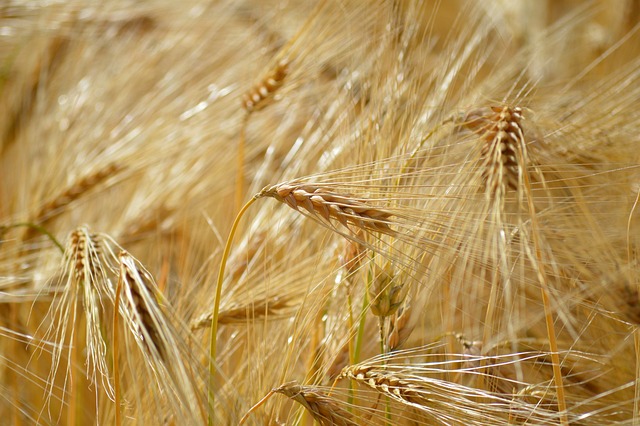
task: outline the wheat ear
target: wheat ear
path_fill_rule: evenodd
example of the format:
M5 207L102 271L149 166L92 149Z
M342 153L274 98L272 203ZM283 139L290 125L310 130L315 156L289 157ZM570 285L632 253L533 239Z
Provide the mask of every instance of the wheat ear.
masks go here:
M285 310L291 306L290 299L285 295L272 298L267 298L249 302L243 305L238 305L219 312L218 320L218 324L242 324L251 319L264 318L275 319L283 315L282 310ZM194 330L211 327L212 321L212 313L210 312L199 317L191 323L191 329Z
M181 413L186 423L193 424L203 421L206 416L199 405L199 395L195 388L193 372L194 367L184 361L184 344L177 330L167 318L167 310L161 303L165 303L152 275L140 262L126 251L107 235L100 234L103 252L101 256L112 274L116 275L118 281L117 290L117 306L113 287L109 294L110 300L114 302L114 316L121 316L124 326L133 338L147 368L147 372L151 372L158 388L166 390L164 394L176 413ZM128 355L126 343L128 339L124 339L125 351L114 349L114 356ZM119 321L114 318L115 329ZM114 329L114 334L119 340L118 336Z
M494 106L487 108L481 108L470 111L465 115L461 125L466 128L481 136L482 143L481 152L482 174L486 189L490 194L499 191L502 195L509 188L514 190L518 189L520 163L518 154L521 148L520 143L522 139L523 131L521 123L522 119L522 108L506 106Z
M358 426L351 414L340 407L335 399L319 391L313 387L301 385L295 382L290 382L273 389L247 412L238 424L241 425L245 423L251 413L266 402L274 393L279 393L297 402L307 410L320 425L325 426Z
M46 223L51 217L57 213L59 209L68 205L79 198L84 194L100 184L113 175L121 170L121 166L111 163L99 169L94 172L83 177L76 181L43 205L34 216L32 221L39 224Z
M531 220L532 237L535 253L529 256L531 261L537 266L537 277L541 287L541 294L545 315L545 320L551 353L561 424L567 425L565 394L564 389L556 336L547 280L545 272L545 261L542 257L542 251L538 236L539 227L531 192L531 184L529 175L526 171L527 160L524 131L521 124L522 116L522 109L518 107L496 107L490 107L490 112L480 110L468 113L465 119L464 126L471 129L483 137L485 144L482 149L487 195L492 198L495 194L500 202L508 186L517 190L521 188L530 196L526 197Z
M440 379L436 376L440 373L455 371L468 374L481 374L481 367L469 367L452 370L446 367L451 361L413 366L409 364L378 366L362 363L344 368L337 380L345 378L360 383L402 405L410 407L427 416L429 424L450 424L452 418L460 419L465 418L468 424L495 425L505 424L511 416L527 418L533 424L562 424L567 418L566 414L540 408L537 402L529 403L520 399L515 399L513 394L505 394L483 390ZM468 355L460 358L478 360L484 358ZM434 374L434 377L422 376L424 372ZM532 359L537 359L540 355L532 354ZM507 384L514 383L506 379ZM453 412L458 413L454 418Z
M55 378L60 367L63 349L71 344L70 354L66 364L63 389L70 384L71 390L68 411L71 419L76 415L76 395L80 381L73 374L73 368L83 348L77 348L81 343L79 328L84 317L87 360L86 378L96 387L104 390L108 396L112 398L113 392L106 362L107 348L101 331L103 318L102 300L112 298L112 291L107 275L107 270L101 255L102 248L96 235L89 232L86 227L80 227L70 233L64 252L62 269L64 278L62 291L56 293L49 309L50 320L43 341L53 341L52 360L46 391L46 398L48 402L52 395ZM60 285L55 280L52 285Z
M264 188L256 197L270 197L286 204L295 210L300 211L299 207L303 208L313 217L324 223L330 222L330 218L336 220L350 231L349 224L353 225L363 230L372 230L396 236L396 231L390 228L388 219L395 214L389 211L369 204L368 200L354 197L348 194L340 194L332 191L327 187L298 183L281 183Z
M340 407L334 399L320 392L312 387L300 385L294 382L282 385L274 392L282 394L301 404L321 425L326 426L334 425L339 426L355 426L358 424L352 420L352 415Z
M127 252L123 250L118 255L120 263L119 285L121 285L128 307L127 311L131 312L132 320L129 324L135 336L153 357L155 351L162 361L167 361L165 344L161 338L161 334L157 328L158 327L157 320L151 309L157 309L157 304L155 292L151 285L152 279L148 272L138 267L133 257Z
M242 97L242 106L246 113L242 121L238 146L236 181L235 200L236 210L241 209L241 201L244 194L244 173L246 134L246 130L250 114L263 108L273 99L275 93L281 86L288 73L288 61L281 60Z
M252 88L243 95L242 100L242 106L247 113L251 113L259 110L265 107L270 99L272 99L275 93L282 85L288 74L288 62L285 60L281 60L271 69L260 80L254 84Z

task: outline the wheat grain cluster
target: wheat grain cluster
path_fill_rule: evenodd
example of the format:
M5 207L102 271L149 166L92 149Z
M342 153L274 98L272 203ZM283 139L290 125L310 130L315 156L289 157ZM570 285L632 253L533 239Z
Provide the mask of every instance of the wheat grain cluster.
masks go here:
M259 425L640 425L640 58L640 7L635 0L550 1L464 0L181 1L8 1L0 7L0 420L12 425Z

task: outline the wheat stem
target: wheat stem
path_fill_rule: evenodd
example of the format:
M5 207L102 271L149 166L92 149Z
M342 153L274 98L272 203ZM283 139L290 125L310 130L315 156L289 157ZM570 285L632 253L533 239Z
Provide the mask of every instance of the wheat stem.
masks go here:
M551 355L552 367L556 391L560 421L563 426L568 426L568 421L566 411L566 403L561 369L556 335L554 326L554 322L549 297L549 290L545 274L541 248L537 237L538 227L537 218L533 201L533 197L530 194L527 199L529 211L531 217L532 241L534 245L538 276L541 286L541 295L544 308L545 320ZM524 184L528 194L532 193L528 173L522 173ZM518 154L521 164L526 164L524 157L524 150L521 149Z
M12 228L23 227L27 227L33 229L46 236L56 245L60 251L64 254L65 249L63 245L48 231L43 227L34 223L28 222L20 222L9 225L0 227L0 238L4 233L5 231Z
M244 193L244 171L245 155L246 133L246 129L250 113L245 113L241 124L237 155L236 177L235 200L235 210L238 211L242 206L242 201Z
M639 388L640 382L640 330L637 326L634 331L634 345L636 366L635 371L636 375L635 380L634 398L633 419L633 426L638 426L640 423L640 386Z
M357 362L355 359L355 350L352 332L354 324L353 309L353 303L351 291L349 287L347 296L348 314L348 330L350 330L349 343L348 341L349 349L349 361L350 365L356 364ZM351 404L353 403L354 393L353 387L351 382L349 382L348 394L349 412L351 409Z
M356 340L352 362L351 366L359 363L364 337L364 333L366 325L366 315L369 308L368 291L364 291L363 300L362 305L358 327L356 336ZM350 384L350 390L348 400L350 406L355 400L353 393L353 389ZM368 280L369 283L369 277Z
M210 410L208 416L208 425L213 426L213 419L212 415L215 399L215 390L214 392L215 380L216 348L217 340L218 319L220 302L225 269L231 248L231 244L241 218L248 208L254 203L257 198L254 195L242 208L237 215L233 223L222 255L218 277L216 285L216 292L212 317L210 336L209 367L209 378L208 401Z
M556 337L548 293L548 287L545 280L542 285L541 289L545 315L545 319L549 341L554 379L556 386L556 392L558 403L558 408L560 415L560 420L563 426L569 425L566 414L566 405L564 393L564 389L561 370Z

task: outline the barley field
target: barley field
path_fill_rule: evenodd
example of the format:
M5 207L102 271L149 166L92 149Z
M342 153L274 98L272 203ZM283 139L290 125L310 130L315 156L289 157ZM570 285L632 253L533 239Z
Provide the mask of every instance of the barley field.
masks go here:
M183 0L0 1L0 423L10 425L340 425L640 425L640 3L636 0L380 0Z

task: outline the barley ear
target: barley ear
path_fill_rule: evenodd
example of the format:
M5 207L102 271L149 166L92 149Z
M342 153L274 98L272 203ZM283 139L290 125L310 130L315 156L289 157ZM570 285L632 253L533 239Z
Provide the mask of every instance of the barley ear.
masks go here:
M281 60L270 70L248 91L242 96L242 106L248 114L258 111L265 107L273 97L276 92L282 85L289 72L288 68L289 64L286 60Z
M391 235L396 235L395 231L389 227L390 219L394 214L390 211L368 204L367 200L354 197L348 194L342 194L331 191L330 188L308 184L294 183L283 183L265 187L256 197L270 197L286 204L294 210L299 211L301 206L313 218L324 224L330 224L331 219L335 220L352 232L350 225L355 226L361 230L376 231Z

